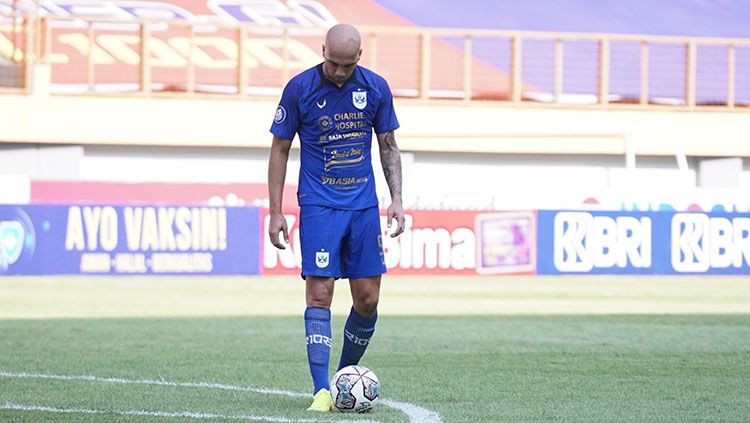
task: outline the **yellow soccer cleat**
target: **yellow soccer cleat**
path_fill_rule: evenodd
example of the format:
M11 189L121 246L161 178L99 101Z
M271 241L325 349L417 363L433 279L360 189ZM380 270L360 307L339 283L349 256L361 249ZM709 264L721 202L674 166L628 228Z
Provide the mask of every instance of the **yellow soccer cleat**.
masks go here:
M313 396L313 401L311 405L307 410L309 411L330 412L333 408L333 401L329 390L325 389L321 389Z

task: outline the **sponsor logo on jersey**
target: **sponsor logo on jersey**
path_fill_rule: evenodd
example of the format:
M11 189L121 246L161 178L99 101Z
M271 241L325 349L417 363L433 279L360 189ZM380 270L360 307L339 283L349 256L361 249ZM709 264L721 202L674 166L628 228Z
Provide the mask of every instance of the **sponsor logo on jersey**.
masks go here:
M330 116L324 115L317 119L317 123L320 130L324 131L328 131L332 128L333 124L333 122Z
M341 145L324 147L325 161L325 169L328 170L332 168L350 167L359 165L364 159L364 143L357 143L355 144Z

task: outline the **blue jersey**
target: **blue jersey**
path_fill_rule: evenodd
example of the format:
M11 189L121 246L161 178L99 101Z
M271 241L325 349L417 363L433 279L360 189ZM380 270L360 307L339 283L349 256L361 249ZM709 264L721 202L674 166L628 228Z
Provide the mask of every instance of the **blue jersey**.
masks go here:
M391 91L384 78L365 68L357 66L353 74L341 88L326 79L321 64L301 73L290 80L284 90L270 132L277 137L290 140L298 133L300 141L300 168L298 194L299 205L316 205L339 209L358 210L378 205L371 159L372 135L373 129L379 134L397 129L399 124L394 111Z

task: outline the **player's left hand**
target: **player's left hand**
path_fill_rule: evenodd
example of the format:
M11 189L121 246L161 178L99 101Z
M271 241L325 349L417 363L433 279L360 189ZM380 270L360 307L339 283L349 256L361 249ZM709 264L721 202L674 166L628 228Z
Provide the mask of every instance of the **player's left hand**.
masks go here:
M403 208L402 204L399 202L392 202L387 211L387 227L391 228L393 219L395 219L397 224L396 229L392 232L390 236L394 238L400 235L404 230L405 224L405 220Z

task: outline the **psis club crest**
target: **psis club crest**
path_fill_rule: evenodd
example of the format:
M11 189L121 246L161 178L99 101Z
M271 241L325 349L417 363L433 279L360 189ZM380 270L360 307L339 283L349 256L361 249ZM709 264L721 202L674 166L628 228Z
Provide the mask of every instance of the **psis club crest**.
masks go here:
M325 268L328 266L329 262L329 252L325 251L318 251L315 258L316 266L319 268Z
M352 98L353 104L357 109L364 110L367 105L367 92L365 91L354 91L356 92L352 92Z

